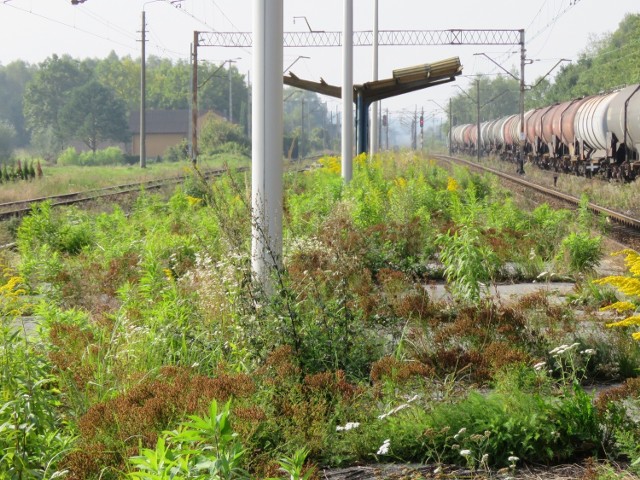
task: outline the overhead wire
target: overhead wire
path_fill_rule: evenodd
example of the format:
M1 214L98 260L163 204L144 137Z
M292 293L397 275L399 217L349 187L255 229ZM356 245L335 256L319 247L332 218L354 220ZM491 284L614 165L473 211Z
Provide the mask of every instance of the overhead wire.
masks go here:
M32 15L62 26L73 29L86 34L118 45L136 52L138 50L132 46L104 36L62 21L30 10L19 7L8 2L3 2L1 5Z

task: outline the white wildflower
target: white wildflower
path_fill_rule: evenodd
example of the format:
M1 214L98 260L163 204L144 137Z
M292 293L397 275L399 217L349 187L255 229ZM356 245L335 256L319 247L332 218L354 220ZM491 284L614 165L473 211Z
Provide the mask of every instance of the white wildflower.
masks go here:
M585 355L592 355L596 354L596 350L594 349L586 349L581 352L581 353Z
M534 370L539 371L544 367L546 366L546 362L543 361L538 363L533 366Z
M336 431L348 431L359 427L361 423L357 422L348 422L343 426L338 426L336 427Z
M458 440L460 436L464 434L466 432L466 428L464 427L462 427L458 432L458 433L454 435L454 439L457 440Z
M466 457L471 455L472 454L471 450L465 449L460 451L460 455Z
M515 456L509 456L508 459L509 462L514 463L520 460L519 459L519 458Z
M380 447L377 452L377 455L387 455L390 447L390 439L386 439Z
M383 419L396 413L410 406L408 405L410 404L402 404L387 412L378 416L377 418L382 420Z
M559 353L560 351L564 352L565 349L569 348L569 346L565 344L562 345L557 347L550 351L549 354L553 355Z

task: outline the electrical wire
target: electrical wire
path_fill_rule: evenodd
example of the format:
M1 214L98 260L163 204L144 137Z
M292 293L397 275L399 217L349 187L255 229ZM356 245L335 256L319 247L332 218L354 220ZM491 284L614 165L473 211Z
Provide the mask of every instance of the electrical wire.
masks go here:
M136 52L138 50L132 46L104 36L97 34L94 32L80 28L76 26L47 16L36 12L19 7L7 2L3 2L2 5L43 19L62 26L76 30L83 33L118 45Z

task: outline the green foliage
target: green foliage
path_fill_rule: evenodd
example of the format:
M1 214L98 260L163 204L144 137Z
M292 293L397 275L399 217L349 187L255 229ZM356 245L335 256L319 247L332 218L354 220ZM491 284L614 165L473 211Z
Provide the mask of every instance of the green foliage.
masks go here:
M562 246L569 260L568 265L571 272L581 273L590 272L598 265L602 257L602 238L599 236L594 237L587 233L578 233L572 232L562 242Z
M451 287L454 295L459 299L467 302L476 303L481 300L482 287L488 288L487 282L494 278L497 266L494 252L487 245L482 245L479 231L473 227L465 225L452 234L449 232L438 237L437 242L442 248L440 252L440 259L445 267L445 276Z
M20 317L28 308L24 301L25 290L21 288L22 279L11 274L8 270L4 269L0 297L1 318L0 329L0 443L0 470L5 478L30 478L37 479L54 478L65 473L56 470L63 454L68 451L73 440L73 433L69 430L61 408L61 393L56 387L56 379L46 355L46 346L38 340L32 339L24 324L20 324Z
M205 154L214 154L220 152L243 152L248 155L249 140L244 134L242 128L238 125L230 123L218 116L209 114L204 121L200 131L199 144L199 150Z
M122 165L125 161L125 156L121 149L117 147L109 147L95 151L77 152L74 147L69 147L58 157L57 162L60 165L67 166L71 165L80 166L105 166Z
M128 132L128 125L126 111L124 102L116 97L114 91L95 80L70 90L67 100L59 114L59 120L63 126L62 130L67 138L81 140L91 151L95 153L100 143L107 140L123 141L127 140Z
M87 82L90 77L90 72L68 56L59 57L54 55L40 64L38 70L26 87L24 98L24 113L27 125L32 132L42 134L50 132L54 151L59 150L67 138L61 116L71 91Z
M16 140L17 135L15 127L7 121L0 119L0 159L4 159L8 158L12 154L13 150Z
M29 142L29 137L25 127L25 121L23 113L23 97L26 84L30 81L35 69L34 67L21 60L17 60L5 65L0 65L0 118L4 119L15 128L15 138L16 146L21 147L25 146Z
M189 417L189 421L182 423L178 430L171 432L166 432L159 438L155 449L142 449L141 454L130 459L133 469L126 477L141 480L160 480L178 478L208 479L215 478L230 480L235 479L249 479L248 475L242 468L242 458L245 452L232 429L230 421L230 401L219 412L217 403L214 399L210 406L208 416L201 417L194 415Z
M579 57L577 61L562 67L556 76L555 81L544 98L544 105L549 105L555 102L568 100L595 93L610 90L621 85L632 84L640 82L640 73L635 66L640 59L640 50L638 46L640 39L640 16L636 13L628 13L620 23L616 31L593 41Z

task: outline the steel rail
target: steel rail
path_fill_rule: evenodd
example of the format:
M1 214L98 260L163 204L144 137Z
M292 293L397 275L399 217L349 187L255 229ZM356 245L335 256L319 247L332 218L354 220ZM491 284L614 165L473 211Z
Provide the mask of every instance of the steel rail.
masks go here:
M580 199L574 196L563 193L525 180L520 177L511 175L492 168L488 167L456 157L445 155L431 155L435 158L457 163L461 163L496 175L509 181L531 188L547 195L567 202L576 205L580 205ZM636 219L617 211L588 202L587 208L591 211L602 214L614 221L632 228L636 230L640 230L640 220Z

